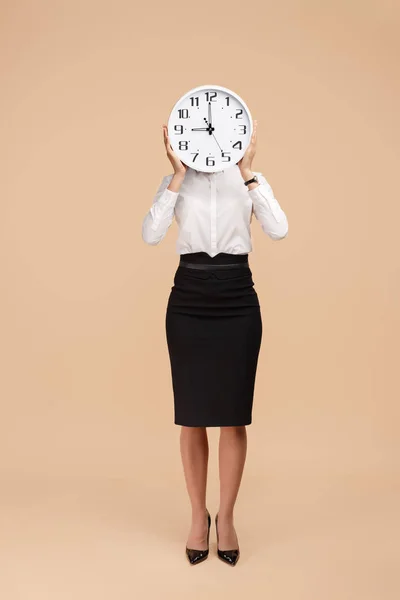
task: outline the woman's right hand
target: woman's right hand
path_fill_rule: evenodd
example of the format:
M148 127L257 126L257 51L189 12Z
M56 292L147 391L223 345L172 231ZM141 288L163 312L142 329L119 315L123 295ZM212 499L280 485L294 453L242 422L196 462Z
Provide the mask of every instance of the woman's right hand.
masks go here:
M175 174L185 175L188 167L182 162L172 148L169 139L167 126L163 123L163 132L164 142L167 154L167 156L171 163L173 167Z

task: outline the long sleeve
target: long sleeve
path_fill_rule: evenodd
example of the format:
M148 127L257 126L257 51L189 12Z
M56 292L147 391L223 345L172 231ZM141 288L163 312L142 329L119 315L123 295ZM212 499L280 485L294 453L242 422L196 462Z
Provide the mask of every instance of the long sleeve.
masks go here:
M256 174L259 180L259 185L248 191L253 203L253 211L263 230L267 234L274 240L278 240L284 238L288 232L288 221L286 215L280 206L276 198L270 185L262 173L258 172Z
M173 173L163 177L162 181L156 193L152 204L142 223L142 237L145 242L151 245L157 245L165 236L168 229L172 223L174 216L174 208L179 192L173 192L167 188L173 177Z

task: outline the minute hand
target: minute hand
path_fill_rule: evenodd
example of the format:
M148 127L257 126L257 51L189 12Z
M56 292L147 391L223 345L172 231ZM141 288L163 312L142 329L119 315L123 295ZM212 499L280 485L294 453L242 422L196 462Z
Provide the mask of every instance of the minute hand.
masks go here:
M221 151L222 153L223 151L214 134L212 134L215 140Z
M208 112L209 122L210 132L209 130L210 135L211 135L214 129L212 125L212 112L211 101L209 101Z
M210 126L212 125L209 123L209 131L210 135L212 134L215 140L221 151L222 153L223 151L223 150L218 142L218 141L215 136L213 132L216 129ZM206 121L207 123L207 120Z

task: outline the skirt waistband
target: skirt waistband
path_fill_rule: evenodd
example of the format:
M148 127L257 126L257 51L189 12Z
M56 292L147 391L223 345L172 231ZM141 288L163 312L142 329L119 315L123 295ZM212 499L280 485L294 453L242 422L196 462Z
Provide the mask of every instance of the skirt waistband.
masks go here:
M220 268L226 268L249 267L248 254L233 254L220 252L212 258L207 252L196 252L192 253L181 254L180 259L179 266L191 268L207 269Z
M250 263L246 262L235 263L219 264L212 264L190 263L181 260L179 263L179 266L194 269L200 269L205 270L222 269L244 267L248 267Z
M219 269L243 267L249 267L248 254L242 254L240 255L220 252L212 258L207 252L196 252L194 253L180 254L180 259L179 266L195 269Z

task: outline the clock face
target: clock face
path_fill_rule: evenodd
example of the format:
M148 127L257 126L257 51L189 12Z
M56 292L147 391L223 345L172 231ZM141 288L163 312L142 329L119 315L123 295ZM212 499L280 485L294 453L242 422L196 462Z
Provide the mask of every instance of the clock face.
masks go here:
M212 172L224 170L236 164L242 157L250 141L252 133L252 120L249 109L239 96L227 88L214 86L201 86L193 89L180 98L172 110L168 122L168 133L171 146L182 162L190 167L199 171Z

